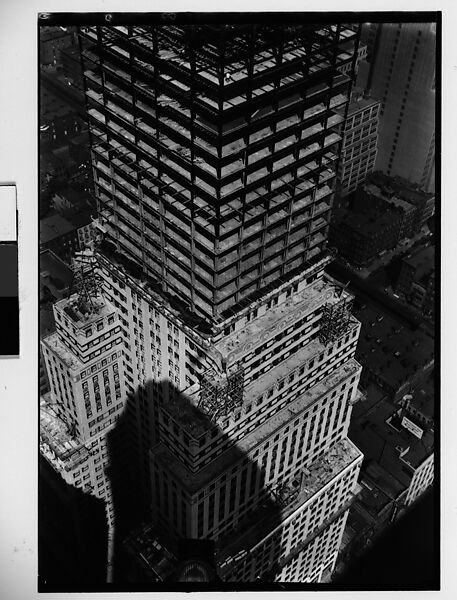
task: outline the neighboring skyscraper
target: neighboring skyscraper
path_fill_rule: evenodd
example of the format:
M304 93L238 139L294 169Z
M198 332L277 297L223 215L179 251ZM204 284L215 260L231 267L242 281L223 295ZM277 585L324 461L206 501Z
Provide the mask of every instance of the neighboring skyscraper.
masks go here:
M380 101L365 97L358 90L351 98L348 110L343 139L343 149L339 169L339 195L345 196L356 190L359 185L365 182L368 175L373 172L377 153L379 114Z
M64 299L54 304L54 317L57 331L42 340L42 350L49 380L50 392L41 399L40 416L41 452L62 475L66 482L81 488L106 501L108 524L115 522L110 479L107 473L110 458L105 434L117 421L123 408L126 394L122 361L122 352L125 342L122 336L119 317L115 308L103 298L97 289L97 280L89 260L83 276L79 273L78 292L68 299Z
M367 87L372 96L382 101L379 147L376 168L392 176L398 175L420 186L427 191L434 191L435 131L435 104L436 28L435 24L382 23L369 30L375 36L369 44L370 70L368 77Z
M325 250L329 218L351 78L337 70L347 62L355 66L359 25L292 25L276 27L247 25L83 27L80 31L100 229L106 237L97 261L104 288L98 287L93 311L56 306L58 333L47 345L59 361L70 353L74 367L67 377L89 376L88 389L80 387L69 398L66 384L50 386L57 403L66 401L61 415L73 415L76 435L88 443L101 427L112 427L119 407L109 416L107 397L114 397L108 368L107 396L97 388L112 352L132 409L128 421L141 466L141 485L153 508L149 517L174 555L181 538L215 539L217 576L226 581L317 581L334 565L363 456L346 437L361 368L353 358L361 325L350 315L351 297L322 271L330 259ZM81 400L88 390L86 411Z

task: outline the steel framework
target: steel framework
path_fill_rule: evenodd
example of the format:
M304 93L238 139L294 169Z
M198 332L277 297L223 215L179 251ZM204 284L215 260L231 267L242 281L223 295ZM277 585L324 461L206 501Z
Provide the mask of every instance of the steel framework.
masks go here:
M77 296L76 307L83 314L95 312L99 309L96 300L100 296L102 287L102 280L97 271L97 260L93 251L87 250L82 252L77 252L73 261L72 270L73 268L73 279L69 291L69 296L76 292Z
M325 345L326 345L334 341L347 331L351 318L352 298L343 298L335 303L327 303L323 306L321 320L319 335L319 340Z
M164 291L180 298L191 310L215 323L227 317L233 309L279 279L293 277L324 251L341 140L340 131L348 101L351 79L337 69L355 60L359 26L302 23L277 27L251 24L159 26L92 26L79 29L98 211L105 224L107 240L141 266L144 273L159 282Z
M232 373L219 378L214 370L209 370L203 374L200 387L200 397L198 405L205 413L214 418L225 416L230 412L242 404L244 395L244 370L242 366L237 366Z

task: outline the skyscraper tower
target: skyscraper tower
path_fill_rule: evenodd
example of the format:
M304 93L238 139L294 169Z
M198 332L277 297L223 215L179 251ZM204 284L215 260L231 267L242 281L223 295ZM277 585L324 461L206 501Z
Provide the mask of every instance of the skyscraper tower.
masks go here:
M247 25L243 26L167 27L100 27L85 30L84 37L92 42L83 52L100 219L106 228L106 239L133 259L146 275L153 277L165 292L182 300L190 309L212 323L219 322L268 286L303 270L304 265L322 255L328 223L334 168L340 146L339 125L345 117L335 110L346 107L349 77L334 70L357 59L354 50L355 32L342 26L312 26L264 27Z
M142 491L151 507L150 520L171 551L182 538L205 538L215 540L217 576L226 581L320 581L325 570L333 569L363 456L346 437L361 368L353 358L361 325L350 315L351 296L323 272L330 259L325 247L338 159L352 75L338 70L347 63L355 65L360 26L346 24L234 25L179 25L169 26L89 26L80 29L99 227L105 238L98 260L105 302L117 309L123 341L123 372L138 458Z
M49 380L50 391L40 400L40 450L56 470L60 472L66 482L82 489L105 501L108 525L112 526L114 521L111 482L107 474L110 459L105 433L117 422L124 407L125 387L122 363L122 350L124 344L118 312L102 295L94 265L93 255L89 252L80 256L75 275L75 292L70 298L59 301L53 307L56 331L42 340L42 351Z
M370 66L367 85L372 96L382 102L378 152L375 168L393 176L397 175L419 185L426 191L434 191L435 135L435 109L436 25L432 23L384 23L370 26L371 39L370 50Z

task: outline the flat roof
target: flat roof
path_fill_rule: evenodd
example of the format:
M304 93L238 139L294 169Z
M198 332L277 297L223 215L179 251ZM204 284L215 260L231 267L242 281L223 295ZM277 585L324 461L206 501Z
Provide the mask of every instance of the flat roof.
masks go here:
M396 195L411 203L416 204L423 201L428 198L433 198L435 194L423 191L417 184L416 184L398 176L391 177L380 171L376 171L370 175L368 181L374 183L382 188L386 191L390 191L391 193Z
M343 224L349 229L358 233L363 233L367 238L373 232L377 232L383 227L399 219L399 215L392 211L368 210L361 212L356 212L343 208L339 208L333 211L334 215L334 221L336 226Z
M308 343L305 347L301 348L296 352L261 376L260 378L249 383L244 390L244 399L243 406L251 403L253 398L258 397L274 385L278 381L291 373L301 365L306 363L309 359L325 350L326 347L316 339ZM188 399L179 396L176 398L171 396L165 408L170 412L171 416L185 428L189 434L197 438L214 427L215 423L204 413L199 409ZM323 381L328 386L333 387L332 373ZM354 327L358 327L358 323L354 318L351 322ZM237 429L236 422L233 429ZM336 376L339 381L339 374Z
M401 208L406 211L414 210L414 205L398 196L394 195L386 195L385 190L381 187L377 185L372 182L367 182L363 187L364 191L375 196L396 207Z
M435 390L434 373L432 373L425 381L420 383L412 392L412 397L410 400L411 405L416 410L421 412L426 417L434 419L435 397Z
M52 351L58 355L60 359L64 362L71 371L77 371L83 369L84 363L75 356L62 342L57 332L55 332L50 335L43 338L43 343Z
M80 327L85 327L98 320L101 318L108 316L116 312L116 309L101 295L92 297L92 304L83 306L77 307L78 301L78 294L73 294L71 297L62 299L55 304L56 308L60 311L63 312L67 319L70 319L75 326Z
M55 253L48 249L40 252L40 277L42 285L46 285L50 288L51 292L56 291L61 293L70 286L73 279L73 272L68 265L61 260Z
M58 213L55 213L40 220L40 240L42 244L47 243L71 232L77 228L64 217Z
M40 171L42 172L46 170L46 168L51 167L60 168L64 166L63 159L55 155L53 151L49 150L45 150L40 153Z
M55 323L53 313L52 304L53 303L49 302L44 305L40 305L39 321L40 327L40 338L49 335L55 331Z
M74 466L89 455L88 449L76 438L70 433L67 426L57 415L50 399L50 395L46 394L40 401L40 437L41 443L46 445L44 454L51 460L55 460L67 462L68 468ZM48 448L52 452L48 455ZM61 463L56 466L65 466Z
M41 26L40 29L40 42L44 42L59 38L66 37L70 38L73 35L73 31L65 30L62 29L58 26Z
M361 482L362 480L361 490L357 496L357 504L362 504L364 509L370 514L371 522L376 519L384 508L389 505L392 499L383 489L373 482L370 486L373 489L368 489L363 483L366 478L362 475ZM354 512L357 512L357 507Z
M414 469L418 468L426 458L432 454L434 449L434 436L433 429L423 424L423 433L421 439L412 433L410 429L402 423L405 416L410 420L414 418L398 404L394 405L383 398L369 411L355 421L350 422L349 438L359 447L367 461L371 461L367 474L372 477L377 471L380 480L383 470L393 476L396 482L387 477L381 488L393 498L399 493L398 483L405 488L409 486ZM406 467L410 465L411 471Z
M341 472L363 456L361 452L347 439L343 438L335 443L323 454L307 467L300 470L303 474L302 487L298 495L294 497L290 503L283 507L269 504L263 511L261 507L257 512L257 517L247 530L237 531L236 537L231 531L230 536L234 541L224 546L218 557L220 563L244 548L248 550L260 541L302 505L308 501L325 486L340 476ZM272 510L278 512L272 520Z
M235 464L241 459L249 455L252 451L286 423L290 421L293 415L297 415L324 395L336 387L346 379L360 370L360 366L353 358L337 369L275 414L262 424L258 425L253 431L245 433L244 437L231 446L197 473L193 474L176 458L166 446L160 443L154 451L154 456L157 462L165 464L168 470L192 493L196 492L208 482L216 478L226 470L230 464Z
M418 329L414 330L403 322L399 322L394 318L368 305L359 310L354 309L354 316L363 323L356 352L356 357L362 365L375 373L391 387L396 390L401 387L405 381L434 360L434 340L425 333Z
M57 117L66 117L77 112L67 103L59 98L60 97L48 89L45 85L41 84L40 89L41 107L40 105L41 110L40 119L43 121Z
M434 244L426 247L420 248L415 252L403 259L404 262L415 269L415 280L421 280L424 276L429 275L435 270L435 249Z
M326 278L322 278L307 286L301 291L295 293L284 302L267 310L263 315L259 316L244 326L242 330L233 332L215 344L215 350L220 352L225 357L229 357L230 362L236 362L246 353L263 344L270 339L274 331L278 331L294 324L291 316L307 315L325 302L335 303L341 299L335 293L341 291L341 287L335 285ZM342 298L351 298L349 294L343 292Z

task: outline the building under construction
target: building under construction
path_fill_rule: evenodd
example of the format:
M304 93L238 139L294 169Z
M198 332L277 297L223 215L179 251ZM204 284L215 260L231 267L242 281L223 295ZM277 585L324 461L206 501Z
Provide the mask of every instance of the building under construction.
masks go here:
M176 556L181 540L214 540L217 578L225 582L320 582L334 567L363 456L346 437L361 368L354 359L360 325L350 312L350 295L322 271L331 258L325 248L343 127L357 53L359 25L313 23L310 18L264 26L248 15L231 24L197 24L191 16L177 15L171 26L154 21L141 25L92 25L79 28L98 214L98 227L105 237L97 258L102 298L116 315L114 326L120 340L117 355L125 393L134 409L125 417L140 465L141 498L148 507L146 532L155 532L166 555ZM104 368L100 355L85 355L84 371L92 376ZM66 324L65 352L81 351L71 344L71 323ZM64 330L57 328L54 356L63 351ZM159 559L154 559L154 580L164 580ZM84 388L73 397L76 405L85 404ZM53 389L56 404L62 401L56 384ZM100 392L89 386L89 400ZM140 539L148 547L155 540Z
M299 272L324 251L337 161L341 144L341 125L344 121L351 78L337 70L355 64L359 26L295 24L277 26L248 24L241 25L81 27L82 52L100 224L106 231L106 238L141 266L145 274L157 279L164 291L183 300L192 311L218 323L266 288Z

